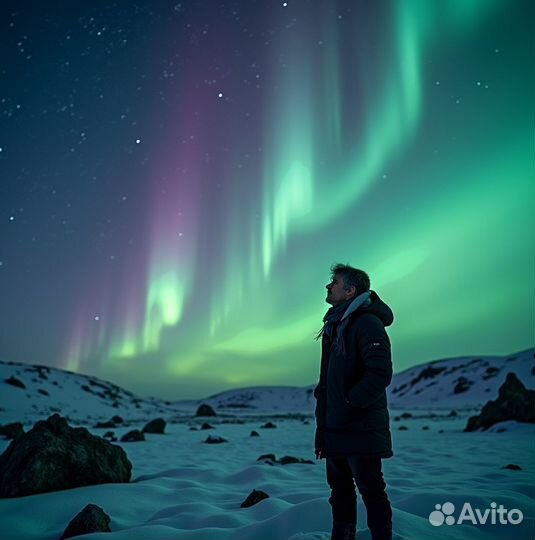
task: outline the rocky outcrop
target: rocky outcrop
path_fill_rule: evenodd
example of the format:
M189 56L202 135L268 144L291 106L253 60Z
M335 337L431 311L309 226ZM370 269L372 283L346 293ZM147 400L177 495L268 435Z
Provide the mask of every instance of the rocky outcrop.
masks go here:
M15 439L24 434L23 426L21 422L14 422L0 426L0 435L8 439Z
M216 416L216 412L214 410L210 405L205 404L201 404L198 408L196 412L196 417L201 417Z
M165 434L166 421L162 418L156 418L145 425L142 430L143 433L160 434Z
M26 387L24 383L20 380L13 376L8 377L10 378L4 379L4 382L11 385L22 389L26 389Z
M527 389L514 373L508 373L505 381L500 388L498 398L493 401L488 401L483 407L480 414L469 418L464 431L474 431L481 428L485 430L497 423L510 420L515 420L520 422L535 423L535 391Z
M131 476L132 465L123 449L89 433L86 428L71 428L65 419L55 413L46 420L37 422L32 429L11 442L0 458L0 497L16 497L105 483L128 482Z
M62 535L60 540L62 540L81 535L98 532L111 532L110 524L112 519L98 506L93 504L88 504L85 508L76 515L70 522Z

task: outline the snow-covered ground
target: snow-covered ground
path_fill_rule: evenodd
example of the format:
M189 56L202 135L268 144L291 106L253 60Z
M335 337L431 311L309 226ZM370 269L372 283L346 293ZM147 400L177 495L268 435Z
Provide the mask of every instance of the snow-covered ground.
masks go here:
M88 503L100 505L111 518L112 533L91 534L84 538L116 540L328 540L331 522L324 461L314 461L313 450L314 421L307 400L309 388L282 391L302 396L289 411L301 410L305 416L284 417L277 388L248 390L248 406L219 408L220 417L197 419L190 414L197 402L168 403L158 400L141 400L109 384L85 377L50 369L44 378L27 366L2 363L0 367L0 381L12 376L24 381L25 389L0 383L0 424L23 419L27 430L36 419L47 417L53 406L71 418L71 425L86 425L92 433L101 435L109 429L93 429L94 422L119 414L130 424L113 430L119 437L128 430L142 427L144 421L161 415L169 421L164 435L147 434L145 442L121 443L133 465L133 482L126 484L107 484L0 501L0 537L9 540L50 540L59 538L69 521ZM534 540L535 530L535 426L507 421L485 432L463 433L470 410L458 406L458 416L448 416L449 410L440 410L441 403L430 403L425 399L411 407L391 411L395 457L382 463L394 512L395 538L411 540L447 539L464 540L502 539ZM520 525L431 525L428 519L436 504L454 503L456 519L465 502L484 513L494 502L508 509L520 509L525 517ZM499 374L514 371L529 388L534 350L515 355L528 358L515 364L502 357ZM257 461L258 456L273 452L277 458L287 455L313 460L313 464L271 465ZM473 373L468 370L477 363L464 358L465 376L497 385L488 395L488 400L497 397L498 376L482 379L488 365ZM395 377L391 390L414 379L428 366L442 366L438 362L414 368ZM360 496L358 502L358 540L369 540L365 511ZM253 489L266 491L270 497L247 509L239 506ZM229 442L218 444L203 444L208 435L224 437ZM224 396L227 406L246 391L238 390ZM211 430L189 430L206 420L216 428ZM450 387L449 374L433 387ZM259 428L268 419L278 425L276 429ZM258 407L259 403L278 404L280 409ZM393 420L403 412L413 412L413 417ZM470 405L470 388L465 393L463 405ZM520 465L521 471L502 468L509 464ZM454 368L460 360L441 360ZM0 453L10 443L0 439ZM223 394L201 402L218 402ZM409 387L413 388L425 381L423 376ZM249 437L254 428L261 436ZM48 396L37 392L38 388L47 390ZM411 400L422 394L411 391ZM222 423L238 419L244 423Z

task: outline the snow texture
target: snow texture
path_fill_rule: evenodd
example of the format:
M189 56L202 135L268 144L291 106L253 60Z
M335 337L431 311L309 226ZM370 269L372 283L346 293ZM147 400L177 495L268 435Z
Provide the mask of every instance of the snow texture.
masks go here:
M328 540L331 522L324 462L313 459L314 424L312 386L303 388L271 387L234 390L196 401L168 402L156 399L141 399L116 386L97 379L50 368L0 362L0 424L22 420L25 429L56 411L70 419L71 426L83 425L99 436L112 429L118 437L154 418L163 417L168 422L165 435L146 434L145 442L121 443L134 467L131 484L106 484L0 501L1 538L12 540L50 540L59 538L69 521L90 502L99 506L111 517L111 533L96 533L84 536L88 540ZM501 539L532 540L535 536L535 426L505 421L484 432L463 433L467 418L488 399L495 399L507 372L513 371L528 388L534 388L533 362L534 349L505 357L459 358L427 363L396 375L389 389L392 412L392 428L395 457L382 463L394 514L395 540L474 540ZM523 511L524 519L520 525L466 524L432 526L427 518L438 503L453 502L457 512L467 502L483 511L494 502ZM314 464L271 465L256 459L265 453L314 460ZM370 540L363 503L358 497L358 540ZM249 508L239 507L253 489L265 491L270 497ZM215 408L219 416L199 419L193 415L199 403L208 403ZM108 420L117 414L126 421L115 428L93 428L97 421ZM229 442L212 445L203 443L208 435L224 437ZM3 382L11 376L23 382L25 389ZM268 420L276 424L276 429L260 428ZM199 430L205 420L216 429ZM505 469L508 464L520 465L521 470ZM0 440L0 453L10 442ZM260 437L249 437L252 430L258 431Z

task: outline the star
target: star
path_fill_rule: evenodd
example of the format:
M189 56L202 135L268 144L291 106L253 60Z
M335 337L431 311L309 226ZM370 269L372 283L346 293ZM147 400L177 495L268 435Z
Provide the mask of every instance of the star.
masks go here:
M94 317L95 322L96 321L99 321L100 319L100 318L98 315Z
M224 97L222 96L224 96L222 92L219 92L218 94L218 98L220 98L220 99Z
M140 139L136 139L135 143L136 141L136 144L140 144L141 140Z

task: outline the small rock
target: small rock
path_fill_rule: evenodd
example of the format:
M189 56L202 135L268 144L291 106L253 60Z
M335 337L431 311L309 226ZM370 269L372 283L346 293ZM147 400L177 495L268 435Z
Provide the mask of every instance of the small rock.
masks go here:
M125 434L120 438L121 442L135 442L144 441L145 439L144 435L141 431L137 430L132 430Z
M411 418L413 417L412 413L408 412L405 412L400 415L400 418L406 419Z
M101 422L97 422L94 427L97 429L104 428L115 428L116 426L114 422L110 420L110 421Z
M293 456L284 456L277 462L281 464L281 465L296 464L294 463L307 464L314 464L314 462L310 460L306 460L302 458L298 458Z
M425 425L423 427L422 425L422 430L429 430L429 426Z
M200 429L203 430L215 429L214 426L213 426L208 423L203 423Z
M114 415L110 420L116 424L122 424L124 421L122 417L117 415Z
M241 504L240 507L242 508L246 508L250 507L267 498L269 498L268 494L260 490L254 490L254 489Z
M261 455L258 459L257 457L257 461L264 461L268 460L271 461L276 462L276 458L275 454L263 454L265 455Z
M50 396L49 395L48 391L47 391L43 389L40 388L36 391L39 393L46 396Z
M401 427L400 425L398 429L401 431L405 431L409 429L406 426L402 425Z
M268 422L261 426L259 426L263 429L272 429L277 427L274 423L270 422Z
M201 404L198 408L196 412L196 417L202 416L206 417L207 416L217 416L215 411L214 410L210 405L206 404Z
M258 432L254 430L252 430L250 434L251 437L256 437L260 436Z
M194 426L192 426L188 429L191 430L198 430L198 428Z
M513 464L507 464L507 465L503 467L503 469L516 470L522 470L522 469L519 465Z
M161 418L157 418L147 423L144 427L142 431L145 433L158 434L164 434L166 425L165 419Z
M311 423L307 420L304 420L303 423L303 425L308 425Z
M221 437L217 436L208 436L204 443L211 444L217 444L227 442L227 440Z
M464 377L460 377L454 387L453 392L455 394L457 394L462 393L467 391L473 383L473 382L469 380Z
M98 532L111 532L110 524L112 519L99 507L93 504L88 504L83 510L74 517L68 525L61 537L62 540L81 535Z
M22 389L26 389L26 387L24 383L20 380L14 377L15 376L11 376L7 379L4 379L5 384L6 383Z
M114 432L112 431L108 431L102 436L105 438L113 438L114 436Z
M456 410L451 410L449 414L446 416L451 417L458 417L459 415Z

